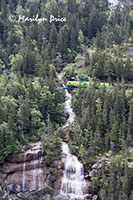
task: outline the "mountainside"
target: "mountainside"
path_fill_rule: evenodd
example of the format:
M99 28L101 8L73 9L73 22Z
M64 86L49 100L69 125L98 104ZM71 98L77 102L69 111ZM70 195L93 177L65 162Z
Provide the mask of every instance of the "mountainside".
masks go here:
M82 200L131 200L133 197L132 187L133 177L133 152L133 41L133 4L132 0L120 0L118 1L104 0L5 0L0 0L0 200L7 200L27 199L38 200L60 200ZM74 86L66 88L67 81L88 82L89 87ZM64 157L62 147L65 141L69 146L69 150ZM67 158L73 159L74 166L68 165ZM105 83L113 87L105 87ZM79 173L81 180L76 177ZM82 173L77 172L80 168ZM74 181L71 183L71 176Z

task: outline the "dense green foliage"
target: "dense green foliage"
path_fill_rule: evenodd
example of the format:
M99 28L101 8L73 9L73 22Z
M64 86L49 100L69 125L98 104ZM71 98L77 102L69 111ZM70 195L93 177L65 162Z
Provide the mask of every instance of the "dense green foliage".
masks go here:
M61 159L61 154L62 150L61 152L62 141L60 137L58 137L51 132L52 133L47 133L43 134L43 138L42 143L43 141L43 147L46 155L45 156L45 162L47 166L50 166L54 160L55 161L57 159Z
M61 93L56 87L54 83L52 89L47 80L42 78L34 77L34 80L30 78L31 79L24 79L11 72L9 76L7 73L3 73L0 78L0 135L1 141L0 139L1 154L0 152L1 159L6 156L11 152L17 151L21 144L25 145L27 143L26 141L38 140L45 131L47 124L48 113L49 114L51 122L53 125L53 130L57 124L60 124L64 122L63 106L62 103L64 99Z
M27 146L30 141L42 140L45 153L45 161L48 167L55 160L61 158L61 148L62 138L67 140L70 146L71 152L75 154L87 165L90 160L107 152L111 151L113 155L122 154L129 149L132 144L133 136L133 93L132 89L122 88L118 85L117 87L110 89L79 88L72 92L73 98L72 102L74 111L76 115L75 122L70 126L69 131L58 129L61 125L65 123L65 115L63 111L63 104L65 100L63 92L58 89L57 85L58 79L56 74L62 70L65 72L64 80L70 80L73 76L76 80L93 81L98 80L118 83L133 82L133 60L132 56L133 38L133 5L131 0L121 0L123 6L119 3L115 9L110 10L107 0L25 0L0 0L0 164L11 152L16 152L23 146ZM127 154L122 157L118 155L114 160L111 160L111 164L107 171L103 167L103 174L99 177L93 177L92 179L94 194L101 188L100 192L102 200L128 200L132 199L131 186L132 178L130 178L131 172L127 164ZM46 18L47 20L41 22L37 21L18 21L23 16L30 18ZM66 22L50 22L51 14L56 18L66 18ZM45 187L45 194L52 195L52 188ZM51 171L53 181L55 181L57 176L57 171Z
M77 124L71 126L69 132L69 136L73 142L72 143L78 147L85 148L81 151L87 150L91 153L98 153L111 150L114 151L118 151L124 149L132 144L133 134L132 136L133 130L133 111L132 113L133 105L133 93L132 89L126 90L123 88L117 86L117 87L109 89L95 89L89 88L85 89L81 88L74 91L73 106L75 112L77 116ZM86 159L86 154L82 153L85 157ZM80 151L79 152L80 155Z
M128 58L123 55L122 49L121 49L117 46L113 48L111 54L109 51L111 50L107 49L103 51L99 50L95 51L94 49L93 52L91 56L89 56L89 51L91 51L91 49L86 50L86 54L82 56L81 54L78 54L75 59L74 62L66 65L63 70L67 79L70 80L71 77L75 77L75 80L90 80L90 76L93 80L108 81L114 83L116 83L118 80L121 81L125 80L126 84L128 82L132 82L133 78L133 69L132 58L128 57ZM87 67L85 63L85 62L87 61ZM127 49L127 47L124 48ZM118 56L119 53L119 58ZM122 58L124 57L125 59Z
M101 198L104 199L113 200L117 199L122 200L131 200L133 196L132 189L132 183L133 179L132 174L132 168L129 168L128 165L127 159L124 157L126 156L118 155L116 157L112 157L110 166L108 168L104 166L103 167L103 172L101 175L102 179L101 180L101 187L102 189L100 190Z
M91 178L93 192L98 194L101 199L118 200L125 200L132 199L132 183L133 179L132 174L133 170L132 167L129 167L128 161L132 162L132 156L129 152L132 146L133 136L133 89L124 90L126 89L119 86L111 89L106 89L80 88L73 91L73 107L77 117L76 121L71 125L67 134L66 138L69 142L70 147L71 151L79 157L83 161L86 166L86 170L89 170L88 163L92 162L93 160L101 157L106 151L110 155L112 155L109 162L109 165L105 164L103 166L100 174Z
M89 65L87 70L86 70L90 76L95 77L101 80L105 80L109 81L110 80L114 82L115 80L115 83L117 79L122 80L124 77L124 79L127 83L128 81L131 82L132 80L133 75L132 58L131 60L129 56L128 59L123 60L123 54L122 54L118 56L121 52L118 48L118 47L111 50L113 51L112 54L106 51L104 52L99 51L93 54L92 58L90 62L90 67Z
M0 60L10 68L11 64L13 64L13 70L28 74L40 74L44 70L43 75L47 73L42 65L43 63L47 64L47 61L54 63L57 67L65 61L72 61L78 51L79 52L83 50L84 46L92 44L93 39L96 35L96 39L95 43L97 48L101 48L103 49L109 47L114 43L119 44L124 41L128 41L128 39L132 37L132 31L133 25L131 7L129 3L131 1L125 1L124 6L125 10L123 11L119 4L117 9L109 12L108 4L107 0L96 1L90 0L81 1L71 0L59 0L43 1L39 0L23 1L8 1L1 0L1 9L0 14L1 18L0 23L1 27L0 34L1 38L0 43L1 48L0 53L1 53ZM20 16L23 16L31 18L38 16L39 19L43 17L49 20L40 23L36 22L18 22ZM49 22L50 14L57 18L66 17L67 21L65 22ZM15 15L17 21L10 22L9 20L11 15ZM10 58L10 63L8 59L8 58ZM46 65L44 67L48 69Z
M44 189L44 194L50 194L52 197L53 191L53 190L50 186L46 186Z

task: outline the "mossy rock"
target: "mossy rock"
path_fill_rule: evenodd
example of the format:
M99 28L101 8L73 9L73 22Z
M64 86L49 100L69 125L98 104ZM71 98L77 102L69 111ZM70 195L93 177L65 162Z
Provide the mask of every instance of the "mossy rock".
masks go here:
M45 194L48 194L52 196L53 194L53 188L48 185L46 186L45 187L43 192L45 196Z

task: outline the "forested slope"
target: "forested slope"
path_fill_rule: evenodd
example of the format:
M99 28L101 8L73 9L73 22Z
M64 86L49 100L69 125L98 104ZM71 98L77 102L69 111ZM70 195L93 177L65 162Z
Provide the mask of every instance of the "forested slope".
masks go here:
M29 141L37 141L45 138L45 148L50 148L51 139L57 141L57 147L60 143L60 137L69 142L71 150L74 153L83 161L86 166L86 172L89 173L88 163L97 157L109 152L112 160L112 155L116 155L116 161L112 161L108 172L102 174L102 179L100 183L94 180L94 193L98 193L101 187L101 199L110 200L128 200L132 198L130 185L132 181L128 167L129 148L132 148L133 126L133 92L131 88L126 88L120 87L118 83L133 83L133 5L131 0L120 0L116 8L111 10L107 0L37 0L0 0L0 150L0 164L11 153L19 151L24 146L28 146ZM57 75L62 69L65 73L63 82L73 77L77 80L93 81L97 80L110 82L118 84L115 88L109 89L80 88L72 91L73 99L72 101L74 110L76 114L76 119L68 131L56 133L59 137L55 136L51 137L52 133L60 126L65 123L66 116L63 110L63 104L65 100L63 92L58 89L57 85L58 80ZM53 148L51 146L52 152L56 147L56 141ZM113 187L114 181L118 187ZM49 21L52 15L53 21ZM61 21L64 17L67 20ZM43 18L48 19L43 21Z

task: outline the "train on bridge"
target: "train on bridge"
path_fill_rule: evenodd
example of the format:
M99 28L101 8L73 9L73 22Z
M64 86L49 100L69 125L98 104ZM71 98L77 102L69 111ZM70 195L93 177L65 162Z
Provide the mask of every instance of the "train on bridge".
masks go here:
M88 87L103 88L113 88L111 87L116 86L118 85L122 87L122 86L127 87L133 87L133 84L127 84L129 83L122 85L124 84L113 83L103 82L93 81L89 82L85 81L67 81L66 86L65 84L66 88L77 87Z
M113 84L111 83L104 82L106 83L102 82L97 82L99 81L94 82L80 81L67 81L66 86L66 88L73 87L93 87L100 88L98 87L103 88L113 87Z

